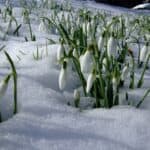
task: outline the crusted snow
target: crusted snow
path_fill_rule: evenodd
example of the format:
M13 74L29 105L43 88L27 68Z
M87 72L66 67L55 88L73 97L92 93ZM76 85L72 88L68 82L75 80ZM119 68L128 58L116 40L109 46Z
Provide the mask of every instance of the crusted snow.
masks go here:
M0 101L0 111L1 109L3 119L9 118L8 120L0 124L0 149L3 150L92 150L90 149L99 150L150 150L150 145L149 141L150 137L150 101L150 96L148 96L140 109L137 109L133 107L125 106L121 106L115 107L109 110L108 109L80 110L66 104L69 101L73 101L73 88L78 84L78 80L74 74L70 74L65 92L59 90L58 83L58 78L60 70L56 57L56 51L59 45L48 45L48 57L46 53L46 42L45 37L50 35L41 34L37 31L38 26L34 23L34 28L37 38L37 42L25 42L22 35L20 38L10 36L8 41L1 41L0 45L6 45L5 49L9 52L15 63L18 74L18 100L19 110L18 114L10 118L13 112L12 108L13 102L13 95L12 91L13 85L11 80L5 98ZM147 72L145 79L146 80L142 89L130 91L130 97L135 101L139 100L145 91L149 87L150 81L150 72ZM3 53L0 51L0 79L3 79L4 75L10 72L10 67ZM97 5L93 2L89 2L85 5L88 7L100 7L106 10L112 10L118 13L123 11L119 8L117 10L113 7L101 4ZM35 61L32 54L35 53L37 45L39 46L39 51L43 53L41 60ZM55 35L51 35L54 39L58 39ZM21 11L17 7L16 12ZM22 32L24 36L27 33ZM20 18L19 14L17 18Z

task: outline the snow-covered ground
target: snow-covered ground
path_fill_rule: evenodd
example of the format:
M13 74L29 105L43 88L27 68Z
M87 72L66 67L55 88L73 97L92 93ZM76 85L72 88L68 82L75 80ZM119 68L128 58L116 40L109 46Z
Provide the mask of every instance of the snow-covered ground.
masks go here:
M60 68L57 63L56 56L57 44L46 46L47 38L58 39L57 35L51 35L39 32L38 25L39 19L38 21L35 13L32 16L34 24L33 25L33 33L35 33L37 38L37 42L24 42L24 35L28 35L27 30L27 26L23 25L21 29L19 37L7 36L5 41L0 40L0 46L5 45L5 49L14 60L18 74L18 101L19 111L16 115L12 117L13 95L12 91L13 85L11 80L7 91L3 99L0 99L0 108L3 120L8 119L0 124L0 150L92 150L90 149L99 150L150 150L150 141L149 143L150 135L150 96L147 97L139 110L130 106L118 106L111 109L105 109L81 110L77 109L72 106L68 106L67 102L73 101L73 89L79 82L74 74L70 74L65 91L59 90L58 79ZM144 85L142 89L137 89L132 91L129 97L137 101L142 97L145 91L150 85L150 71L146 72ZM116 13L130 13L129 10L100 4L96 6L94 2L81 3L87 7L98 8ZM9 64L3 52L0 52L0 79L2 79L10 70ZM36 53L37 45L42 55L42 59L36 61L32 55ZM17 19L21 21L20 16L22 10L19 6L14 8ZM80 2L77 1L78 7L81 7ZM0 22L0 25L6 26L5 25ZM4 5L0 5L1 9Z

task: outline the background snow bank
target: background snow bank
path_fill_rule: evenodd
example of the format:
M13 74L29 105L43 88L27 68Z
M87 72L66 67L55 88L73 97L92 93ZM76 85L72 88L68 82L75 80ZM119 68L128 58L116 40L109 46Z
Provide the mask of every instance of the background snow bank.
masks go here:
M0 149L3 150L86 150L92 150L90 149L99 150L149 150L150 146L149 142L150 136L150 114L148 102L150 97L147 98L142 106L145 109L136 109L132 107L123 106L115 107L109 110L105 109L86 110L81 112L79 110L65 104L72 99L72 89L79 82L71 73L66 89L66 93L59 90L58 85L59 66L57 65L56 56L56 50L58 45L53 45L48 47L49 56L37 61L33 60L33 54L36 50L36 45L40 43L40 51L46 48L44 46L45 40L39 37L37 43L32 42L25 43L20 39L11 38L7 42L1 44L6 44L6 48L16 63L17 72L19 77L18 82L19 113L12 118L0 124ZM12 115L12 107L13 103L11 98L12 96L12 82L9 86L7 93L1 103L0 110L5 109L5 114L2 115L4 119ZM9 66L3 54L0 54L1 61L0 62L0 80L9 70ZM133 94L131 98L136 99L143 94L143 90L135 90L135 95ZM149 86L150 82L150 77L148 72L146 84L143 86ZM110 8L103 5L98 5L107 10ZM23 56L20 50L26 54ZM91 6L91 2L86 4ZM21 58L20 62L17 56ZM120 12L120 9L115 12ZM35 24L35 29L38 27ZM112 7L111 7L111 9L117 9ZM92 3L93 6L97 7Z

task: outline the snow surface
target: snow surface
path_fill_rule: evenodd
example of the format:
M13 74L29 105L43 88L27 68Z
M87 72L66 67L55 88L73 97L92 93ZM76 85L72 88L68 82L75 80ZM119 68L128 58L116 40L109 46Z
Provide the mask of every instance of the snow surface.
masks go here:
M74 74L70 74L65 92L59 90L58 83L58 79L60 68L56 60L56 50L59 45L48 45L48 57L46 53L46 42L45 37L51 36L52 38L57 40L57 36L41 34L38 30L38 24L35 23L33 28L37 38L37 42L24 42L23 35L28 34L25 32L26 26L23 27L20 37L9 36L6 41L1 41L0 45L6 45L5 50L7 50L15 62L18 74L18 89L19 113L11 118L12 114L12 109L13 103L12 99L13 95L12 90L12 80L8 88L6 95L0 102L0 109L4 120L10 118L7 120L0 124L0 150L92 150L90 149L99 150L150 150L150 141L149 143L150 135L150 96L148 96L140 109L129 106L118 106L108 110L109 109L80 110L66 104L67 102L73 101L73 89L78 84L78 80ZM135 101L139 100L149 85L150 83L150 72L147 72L145 77L146 81L142 89L130 91L130 97ZM0 51L0 80L10 71L9 65L3 53ZM85 5L95 7L103 7L104 10L112 10L117 13L122 13L127 11L101 4L97 5L93 2L89 2ZM38 44L39 51L43 53L41 60L35 61L33 58L33 53L35 53ZM19 19L19 12L21 8L16 7L15 9ZM33 13L33 19L35 16Z

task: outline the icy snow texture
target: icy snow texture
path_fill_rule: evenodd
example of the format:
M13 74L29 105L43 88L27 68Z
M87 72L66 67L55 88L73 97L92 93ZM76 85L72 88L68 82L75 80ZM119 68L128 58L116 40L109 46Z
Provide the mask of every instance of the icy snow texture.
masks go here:
M68 101L73 100L73 88L79 83L74 74L71 74L67 84L66 92L59 91L58 80L60 68L57 64L56 53L57 45L48 46L49 57L46 57L45 36L37 31L38 27L34 24L34 31L36 32L37 42L24 42L23 35L27 34L23 32L20 38L10 36L8 41L2 42L0 43L6 45L6 49L12 57L15 62L19 78L18 81L18 89L19 113L12 118L0 124L0 149L3 150L92 150L90 149L99 150L150 150L150 145L149 141L150 137L150 112L149 110L150 106L149 97L147 97L141 109L136 109L132 107L123 106L115 107L109 110L105 109L86 110L81 112L77 109L66 105ZM13 96L12 89L12 81L4 98L0 103L0 110L6 113L2 113L3 119L7 118L12 115ZM145 77L145 81L144 88L142 89L131 91L131 98L137 100L142 96L146 88L149 87L150 81L150 72L148 72ZM0 53L0 79L2 79L6 73L10 72L10 68L3 53ZM95 5L91 1L85 5L95 7L100 7L107 10L112 10L118 13L124 11L105 5ZM43 59L38 61L33 60L33 51L35 54L37 44L39 47L39 51L43 53ZM20 61L17 56L21 57ZM25 54L21 53L20 51L24 52Z

